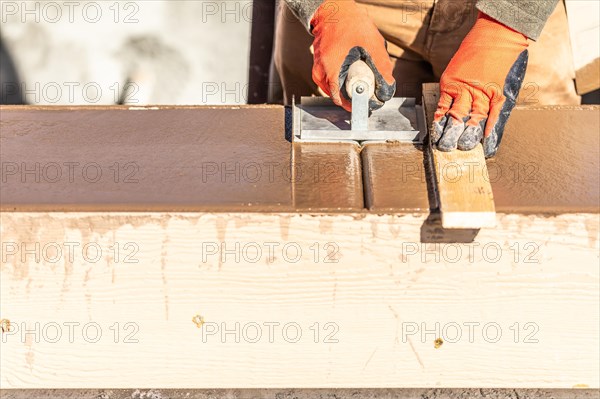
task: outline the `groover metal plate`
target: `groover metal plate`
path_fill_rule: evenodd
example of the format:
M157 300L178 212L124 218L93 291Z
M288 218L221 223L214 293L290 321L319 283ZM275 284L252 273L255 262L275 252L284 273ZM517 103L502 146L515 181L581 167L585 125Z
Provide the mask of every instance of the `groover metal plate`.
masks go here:
M414 98L394 98L389 101L381 108L372 112L369 118L369 130L365 131L351 130L351 114L333 103L332 99L319 97L302 97L298 105L294 100L294 141L303 142L354 141L358 142L373 141L392 141L416 143L422 143L424 135L418 128L416 107Z

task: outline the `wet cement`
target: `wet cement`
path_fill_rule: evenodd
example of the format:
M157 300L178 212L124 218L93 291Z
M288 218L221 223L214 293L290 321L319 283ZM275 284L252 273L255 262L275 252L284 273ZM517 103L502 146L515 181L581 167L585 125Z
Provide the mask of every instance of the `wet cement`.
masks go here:
M283 106L256 106L252 107L189 107L130 110L126 107L51 108L47 107L6 107L1 109L0 150L2 169L0 204L2 210L97 211L271 211L284 212L302 210L327 211L360 211L363 207L359 148L351 144L332 144L298 150L293 165L291 146L285 136L285 120Z
M514 110L506 128L504 138L497 156L488 162L489 177L492 184L497 211L502 212L530 213L537 212L550 213L599 212L600 200L600 107L594 106L568 107L564 106L533 108L518 108Z
M293 143L292 148L292 164L295 172L293 189L294 207L299 210L314 211L319 210L318 204L326 204L335 198L329 209L341 211L350 211L364 208L362 170L360 154L361 147L357 144L323 143Z
M518 108L514 110L506 128L503 141L497 156L488 161L489 176L484 177L491 181L497 212L532 214L536 213L552 214L585 212L598 213L600 204L600 106L567 107L554 106L535 108ZM365 173L365 200L372 212L395 212L420 211L437 208L431 195L427 196L427 176L424 161L425 155L409 144L368 144L362 154Z
M425 172L424 155L421 148L408 143L373 143L364 145L362 153L364 181L365 187L365 202L368 209L377 212L425 212L437 208L434 197L429 198L427 186L428 180Z
M164 107L157 109L130 110L126 107L51 108L47 107L4 107L0 109L0 153L2 172L0 191L0 209L8 211L183 211L363 212L366 205L372 213L427 212L438 207L429 190L423 151L410 144L376 143L366 145L360 155L358 146L351 144L304 144L292 146L285 138L285 110L277 105L247 107ZM487 164L498 212L551 214L581 212L598 213L600 198L600 106L517 108L509 121L499 154Z

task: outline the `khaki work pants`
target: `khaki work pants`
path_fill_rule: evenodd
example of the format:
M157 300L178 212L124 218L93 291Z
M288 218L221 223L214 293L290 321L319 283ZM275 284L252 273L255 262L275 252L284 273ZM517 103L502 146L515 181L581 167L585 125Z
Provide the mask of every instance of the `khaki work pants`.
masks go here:
M476 20L478 13L473 0L431 0L419 1L397 0L356 0L364 7L388 43L388 51L394 64L394 74L397 84L396 96L421 98L421 84L429 82L438 82L446 67ZM518 101L518 105L580 105L581 98L577 95L574 82L575 75L564 3L560 2L548 21L539 40L530 44L529 66ZM273 61L282 84L284 104L290 105L292 97L319 95L319 91L311 76L313 58L311 47L313 38L284 3L280 0Z

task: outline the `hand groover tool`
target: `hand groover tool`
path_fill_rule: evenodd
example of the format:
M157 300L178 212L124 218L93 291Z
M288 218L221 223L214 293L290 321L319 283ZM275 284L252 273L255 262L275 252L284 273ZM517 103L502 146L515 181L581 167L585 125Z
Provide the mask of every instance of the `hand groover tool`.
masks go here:
M415 98L393 98L385 103L383 107L373 111L369 111L369 99L373 96L375 88L375 77L369 66L364 61L358 61L350 66L345 84L346 91L352 101L352 112L350 113L333 103L332 99L317 97L301 97L300 103L293 102L293 142L338 142L393 141L415 143L422 143L425 133L420 131L418 125Z

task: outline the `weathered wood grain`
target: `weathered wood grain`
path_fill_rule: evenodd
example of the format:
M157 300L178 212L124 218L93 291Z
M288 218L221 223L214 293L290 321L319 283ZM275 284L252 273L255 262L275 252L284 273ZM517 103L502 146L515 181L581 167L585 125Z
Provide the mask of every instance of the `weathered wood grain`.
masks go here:
M598 214L572 214L549 217L499 214L495 231L482 230L473 244L420 244L425 215L333 215L165 213L0 213L2 245L0 318L11 320L12 329L2 335L0 354L0 388L80 388L158 386L165 388L390 387L512 387L563 388L599 386L599 323ZM233 330L240 323L239 343L234 333L221 336L222 326ZM39 333L22 335L23 328L34 329L39 322ZM223 257L214 252L216 246L232 251ZM277 323L271 340L266 323ZM97 343L91 343L99 326L102 334ZM261 327L262 337L255 343L256 325ZM67 323L75 323L71 343ZM281 334L284 324L290 323L287 338ZM303 334L294 344L296 326ZM434 341L440 337L444 341L437 349ZM275 249L271 259L266 242ZM297 262L294 248L303 251ZM81 332L88 322L87 329L87 341ZM68 257L65 242L73 249ZM315 342L316 322L320 333ZM499 327L502 335L494 342ZM471 340L468 325L474 328Z

